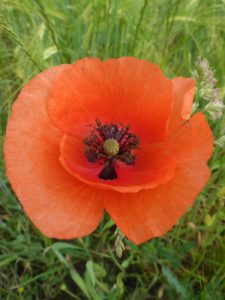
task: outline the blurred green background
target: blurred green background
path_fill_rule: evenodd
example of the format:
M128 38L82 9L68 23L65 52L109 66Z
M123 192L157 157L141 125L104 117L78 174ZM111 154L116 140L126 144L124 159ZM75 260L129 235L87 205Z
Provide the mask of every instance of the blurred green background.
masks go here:
M69 63L86 56L95 56L103 59L128 55L146 59L160 65L166 75L172 78L176 76L191 76L196 57L200 55L209 61L215 72L223 97L225 90L225 0L219 0L104 0L35 0L0 0L0 142L1 146L0 201L0 299L61 299L181 299L194 299L225 300L225 210L224 206L225 192L225 152L224 147L215 146L214 156L209 163L213 174L206 188L189 211L170 232L161 238L155 239L138 247L129 242L125 243L130 249L124 253L122 259L116 256L114 246L115 237L113 234L115 227L107 214L95 233L85 238L67 242L49 239L38 232L24 214L5 176L2 149L6 124L13 102L22 86L38 72L56 64ZM225 118L215 122L210 121L216 140L225 134Z

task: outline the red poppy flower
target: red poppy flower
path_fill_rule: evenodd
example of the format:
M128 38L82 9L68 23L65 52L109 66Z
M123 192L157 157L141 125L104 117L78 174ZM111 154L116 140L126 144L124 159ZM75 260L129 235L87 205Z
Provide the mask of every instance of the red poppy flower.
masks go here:
M31 220L44 234L50 237L66 239L81 237L90 233L97 227L105 209L125 235L135 243L139 244L154 237L160 236L170 229L185 212L205 185L210 175L207 163L213 151L213 135L202 112L190 117L194 92L194 80L190 78L177 78L170 80L163 75L158 66L146 61L129 57L103 61L93 58L85 58L71 65L62 65L51 68L38 75L25 85L14 105L12 115L8 123L5 144L5 158L7 175L15 192Z

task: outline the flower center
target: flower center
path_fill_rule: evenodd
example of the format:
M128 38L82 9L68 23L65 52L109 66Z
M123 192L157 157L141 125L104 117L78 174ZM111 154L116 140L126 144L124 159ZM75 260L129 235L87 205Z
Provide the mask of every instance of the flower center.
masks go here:
M114 138L110 138L106 140L105 140L103 144L103 148L106 154L113 156L117 155L119 151L120 146L117 140L113 139Z
M136 153L137 148L138 150L139 141L138 137L134 134L130 132L130 127L119 124L109 123L102 124L99 120L96 120L96 128L93 128L91 133L89 137L85 138L84 142L85 146L85 153L87 160L91 163L95 163L100 161L104 166L98 176L101 180L113 180L119 177L118 176L116 170L116 165L118 161L120 161L127 165L132 165L135 163Z

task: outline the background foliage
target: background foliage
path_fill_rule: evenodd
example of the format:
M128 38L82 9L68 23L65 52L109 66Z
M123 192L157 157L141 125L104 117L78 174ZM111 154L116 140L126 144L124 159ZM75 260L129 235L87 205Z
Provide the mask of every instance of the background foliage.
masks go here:
M189 211L170 232L163 237L144 244L138 247L128 242L129 251L126 251L121 259L116 257L114 247L115 236L113 234L115 227L107 215L95 233L85 238L67 242L48 239L38 232L24 214L4 174L4 166L1 146L0 209L0 299L113 299L224 299L225 291L225 211L224 207L225 189L225 154L224 147L216 147L213 158L210 163L212 174L209 184ZM205 57L216 71L216 76L223 95L225 91L224 67L225 63L225 0L219 0L104 0L53 0L0 0L0 142L2 147L5 131L6 123L13 102L22 86L39 71L60 63L70 63L84 56L96 56L103 59L130 55L150 60L160 65L168 77L191 76L195 60L198 55ZM225 134L225 119L211 123L216 139Z

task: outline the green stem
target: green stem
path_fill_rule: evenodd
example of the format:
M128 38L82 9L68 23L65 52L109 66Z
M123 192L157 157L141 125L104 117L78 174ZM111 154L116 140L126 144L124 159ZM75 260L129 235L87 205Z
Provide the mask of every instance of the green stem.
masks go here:
M11 36L13 40L17 42L21 47L22 49L30 59L34 65L38 68L39 71L42 71L42 68L29 51L20 39L19 37L12 27L4 20L3 16L1 16L0 22L0 26Z

